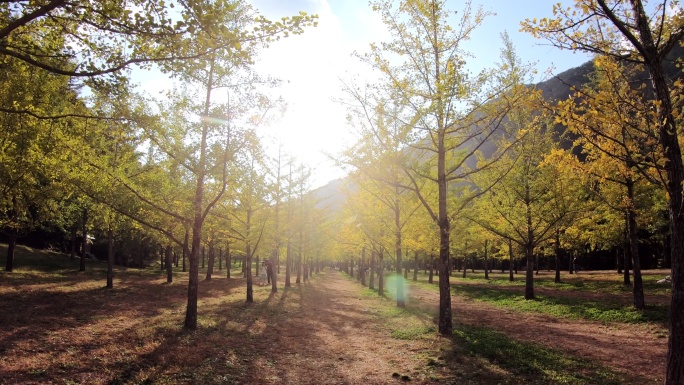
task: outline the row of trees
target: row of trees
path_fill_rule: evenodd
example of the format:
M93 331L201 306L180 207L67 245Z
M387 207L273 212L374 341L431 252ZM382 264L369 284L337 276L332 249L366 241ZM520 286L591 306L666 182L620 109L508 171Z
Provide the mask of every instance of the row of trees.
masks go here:
M523 29L564 49L578 49L596 53L596 73L587 85L576 87L568 101L547 101L530 84L532 71L516 56L512 42L503 34L504 48L495 69L469 73L463 44L489 14L468 4L458 16L438 0L373 1L371 6L379 12L394 40L376 44L360 59L377 71L381 80L374 85L344 85L354 105L349 123L359 131L360 142L340 157L341 163L352 168L350 194L345 207L330 218L307 190L307 172L283 156L267 156L256 128L278 113L279 105L264 90L278 82L253 73L252 62L269 41L301 32L316 21L305 13L273 22L261 17L245 1L82 1L48 0L41 2L10 2L0 6L2 67L0 179L2 186L0 227L10 241L6 269L11 271L16 237L45 224L82 236L84 252L88 230L94 226L107 236L109 253L108 287L113 286L114 247L116 235L146 232L164 247L169 281L174 247L188 257L189 282L185 328L196 329L200 255L202 247L209 249L209 267L216 248L243 249L247 272L257 251L277 261L284 252L286 286L295 267L299 282L304 266L326 255L347 261L349 255L358 255L362 264L383 268L390 258L400 276L407 256L436 255L440 292L439 332L450 336L453 330L449 278L451 259L481 249L484 255L524 253L527 261L525 298L534 298L532 261L538 248L553 249L558 260L563 250L600 245L608 247L624 243L634 269L634 305L644 308L637 243L638 229L669 237L673 281L667 383L684 383L684 312L684 257L682 203L683 168L677 133L680 83L664 75L664 60L684 35L679 3L663 1L646 11L641 1L576 0L574 7L553 6L557 18L523 21ZM130 66L158 69L176 79L176 88L161 99L136 94L130 82ZM572 133L576 151L559 147L559 131ZM634 83L634 71L648 73L650 84ZM669 232L663 233L663 206L669 209ZM252 274L247 274L246 301L252 301ZM402 293L397 293L397 306L404 306Z
M301 236L314 207L304 195L309 172L286 155L268 156L256 127L276 115L281 104L266 93L278 81L255 74L251 66L261 50L274 40L301 33L317 19L304 13L274 22L262 17L245 1L196 1L192 2L144 1L75 1L53 0L40 2L8 2L0 7L2 45L0 79L3 84L0 109L2 131L0 161L3 194L0 200L0 229L9 241L6 270L12 271L16 239L40 227L83 237L81 271L86 269L87 234L97 232L107 238L109 266L106 285L112 288L115 241L143 237L163 246L170 282L173 248L180 249L189 266L188 300L185 325L189 330L197 327L197 310L200 250L208 247L210 276L215 248L240 249L246 257L247 270L257 252L278 258L287 241L287 262L296 257L300 267L304 255L313 255L314 239ZM131 79L131 67L159 70L175 80L175 88L159 98L137 93ZM248 280L247 301L251 301L251 280ZM272 213L286 213L288 222ZM297 247L290 252L290 241Z
M672 50L681 44L684 28L678 2L664 1L647 7L640 1L576 0L574 6L553 5L555 18L523 21L522 29L561 48L595 53L594 72L586 83L570 85L572 92L567 100L549 100L531 85L531 68L520 61L505 33L500 63L475 75L465 68L469 56L462 45L488 14L467 4L459 15L448 10L444 1L372 1L392 35L391 41L372 45L369 53L358 57L376 70L381 79L373 84L345 84L351 107L350 125L358 130L359 142L342 155L341 163L350 167L353 180L349 205L340 222L350 240L347 252L366 260L368 250L383 267L383 255L392 254L400 275L404 250L437 256L440 291L439 332L450 336L453 330L449 280L450 259L475 247L483 250L486 259L490 248L512 255L520 248L527 261L525 298L534 299L533 262L537 249L553 249L557 259L557 282L562 254L588 247L625 248L624 284L630 284L629 260L634 270L634 308L645 309L638 250L638 232L647 232L669 242L673 282L669 342L667 383L684 383L684 312L684 257L682 203L682 159L679 143L681 96L680 73L668 78L664 67Z

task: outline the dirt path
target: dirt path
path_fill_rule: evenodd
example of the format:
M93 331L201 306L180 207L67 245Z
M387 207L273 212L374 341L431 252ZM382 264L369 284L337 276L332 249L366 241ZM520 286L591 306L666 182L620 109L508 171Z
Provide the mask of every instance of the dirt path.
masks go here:
M475 325L488 327L502 332L515 339L539 344L577 356L587 357L606 366L635 377L641 377L652 383L662 383L664 378L667 346L667 338L658 331L649 330L647 326L626 324L609 324L579 320L568 320L539 314L525 313L494 307L486 303L468 299L467 297L452 294L452 309L455 324ZM432 291L412 286L411 291L412 305L436 312L436 307L428 304L438 304L439 295L437 291Z
M269 334L276 336L271 343L264 344L267 351L263 359L277 361L277 365L264 365L262 371L254 376L253 383L294 384L384 384L403 383L401 376L411 376L416 368L425 365L426 360L421 353L434 349L423 341L407 341L390 338L390 330L378 322L378 318L367 306L369 301L381 301L382 299L363 297L361 287L334 271L325 271L301 289L301 309L285 323L273 323ZM290 295L286 290L282 295Z
M523 383L546 384L559 382L545 372L550 366L523 373L492 361L490 356L469 350L462 338L439 338L434 328L438 301L437 290L413 287L407 312L399 311L389 299L379 297L339 271L326 270L305 283L285 289L280 281L278 293L272 294L269 287L254 286L254 303L245 304L245 278L203 280L200 284L199 329L191 332L182 328L188 275L181 275L172 285L156 275L122 273L113 290L102 289L103 282L83 274L58 275L54 278L26 279L12 275L12 284L0 284L0 323L0 384L93 384L112 385L135 384L350 384L514 384ZM630 375L623 383L662 383L666 340L642 326L622 325L618 327L583 321L565 320L498 309L487 304L455 296L453 304L454 323L487 327L504 333L513 339L532 342L566 352L568 356L590 358L604 367ZM582 383L590 383L596 373L590 372ZM397 330L408 333L399 339L392 336ZM558 360L547 365L563 364Z

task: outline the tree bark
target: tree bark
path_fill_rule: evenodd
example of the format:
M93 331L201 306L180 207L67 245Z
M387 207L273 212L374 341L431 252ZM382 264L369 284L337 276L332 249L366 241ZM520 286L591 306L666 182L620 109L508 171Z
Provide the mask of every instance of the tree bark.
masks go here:
M210 280L212 279L214 263L215 263L215 253L214 242L213 238L211 239L209 243L208 260L208 266L206 274L205 280Z
M508 242L509 250L509 281L512 282L514 281L514 276L513 271L515 262L512 245L512 242L509 238Z
M230 250L230 244L228 241L226 248L226 270L227 270L226 274L226 278L230 280L231 276L232 260Z
M417 282L417 278L419 265L418 255L418 251L414 251L414 262L413 277L413 281L416 282Z
M77 226L75 223L71 228L71 242L70 259L73 260L75 259L77 246Z
M173 265L172 261L173 251L173 246L169 243L166 247L164 254L165 254L166 263L166 267L167 283L172 283L173 281Z
M7 254L5 271L9 272L13 271L15 251L16 249L17 235L13 233L9 234Z
M489 280L488 267L488 240L485 240L484 249L484 267L485 279Z
M558 229L556 230L555 239L555 245L554 249L555 253L555 275L554 282L557 283L561 283L560 271L561 259L560 235L560 233Z
M106 287L110 289L113 288L113 271L114 259L115 255L113 245L113 229L111 223L109 223L107 231L107 236L108 242L107 240L108 248L107 246L108 253L107 264Z
M182 258L182 272L186 272L186 259L189 249L189 229L186 229L185 232L183 249Z
M384 274L385 276L384 267L384 250L381 250L379 254L378 280L378 295L383 296L384 296Z
M197 327L197 310L199 278L199 255L201 243L203 224L203 209L204 183L206 168L206 158L208 129L208 125L205 120L202 124L202 131L200 143L200 152L199 161L197 167L197 177L196 186L193 204L194 217L193 219L192 248L190 252L190 267L188 287L188 297L184 327L190 330L195 330ZM210 60L210 65L207 82L207 88L204 114L209 117L209 111L213 78L214 64L213 56Z
M638 251L638 245L636 225L636 214L632 206L631 202L634 202L634 183L629 179L627 182L628 198L630 202L630 207L627 211L629 243L632 262L632 268L634 276L633 295L634 305L637 310L641 310L645 309L645 303L640 265L640 259Z
M285 287L291 287L291 265L292 261L291 250L291 243L290 239L288 239L286 249L286 256L285 277Z
M87 209L83 209L82 218L82 250L80 262L79 271L86 271L86 263L87 237L87 220L88 218Z

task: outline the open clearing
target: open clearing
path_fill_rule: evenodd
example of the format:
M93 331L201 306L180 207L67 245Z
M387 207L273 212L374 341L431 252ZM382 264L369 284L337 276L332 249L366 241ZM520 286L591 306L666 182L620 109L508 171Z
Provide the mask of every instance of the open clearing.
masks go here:
M225 271L217 271L212 280L200 282L199 329L191 333L183 330L188 275L178 272L170 285L159 270L116 270L115 289L107 291L101 262L89 262L88 272L78 273L75 268L23 268L19 259L15 273L0 272L0 384L439 384L522 384L653 384L663 382L667 331L663 322L609 322L523 310L494 301L484 301L473 295L474 291L495 288L503 276L495 273L491 282L478 278L451 277L454 286L453 307L455 330L453 338L438 337L435 324L438 293L421 272L421 282L411 285L407 309L397 309L391 297L381 297L341 271L326 269L302 284L283 289L284 274L279 275L279 292L271 295L269 287L255 286L254 304L245 304L244 280L236 268L230 281L225 278ZM615 281L616 291L587 290L541 284L535 290L540 298L561 298L571 296L573 301L602 302L630 305L630 291L619 289L620 278L615 272L562 277L575 283ZM667 306L667 290L651 290L646 302L655 306ZM515 277L518 285L497 287L497 293L522 295L522 274ZM64 259L65 264L71 263L66 256L45 254L42 258ZM549 280L548 273L541 272L540 280ZM664 271L652 272L654 279L663 275Z

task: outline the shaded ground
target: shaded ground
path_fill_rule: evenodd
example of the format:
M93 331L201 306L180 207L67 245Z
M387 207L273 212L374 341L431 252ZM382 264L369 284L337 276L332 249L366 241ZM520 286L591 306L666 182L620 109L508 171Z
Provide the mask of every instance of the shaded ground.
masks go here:
M635 378L640 378L646 383L662 383L664 378L667 347L667 331L662 325L646 324L606 323L558 318L542 314L526 313L495 307L487 303L474 300L452 293L452 308L455 324L475 325L490 327L518 340L531 342L578 356L586 357ZM534 288L537 294L560 296L569 295L579 299L594 300L606 299L615 300L616 295L603 293L554 290L549 288ZM412 295L416 302L412 306L424 306L429 303L438 303L439 296L437 292L413 286ZM630 298L622 295L621 302L629 303ZM657 297L650 300L660 302L663 298Z
M185 274L178 273L173 284L167 284L159 275L136 271L118 272L114 290L104 289L104 276L101 271L81 273L67 271L48 273L0 273L0 384L383 384L406 383L422 384L561 383L546 368L517 371L495 361L500 358L474 353L460 338L448 339L437 337L434 326L437 292L428 288L413 287L408 310L398 312L390 299L379 297L342 273L328 270L299 285L294 284L272 295L269 287L255 287L255 303L244 304L244 278L225 279L221 271L210 281L200 282L199 329L193 332L182 331L187 281ZM588 357L616 374L605 375L608 380L592 380L594 373L586 373L586 380L573 380L569 383L659 383L664 369L666 341L661 331L635 325L608 325L500 310L484 303L454 296L454 320L461 335L482 326L503 332L514 340L534 342L563 352L573 360Z

